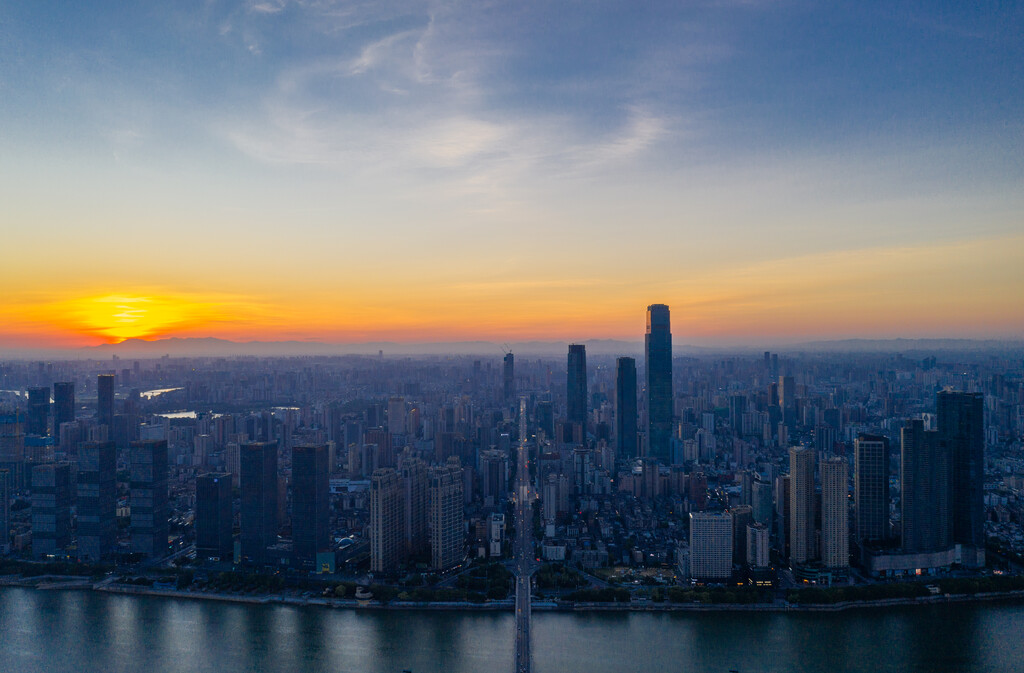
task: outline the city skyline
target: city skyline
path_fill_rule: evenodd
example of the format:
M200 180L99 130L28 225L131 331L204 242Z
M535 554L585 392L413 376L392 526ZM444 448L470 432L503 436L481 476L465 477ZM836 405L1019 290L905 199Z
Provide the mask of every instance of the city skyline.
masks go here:
M0 311L0 348L69 348L137 338L214 337L236 340L352 342L632 338L642 330L642 307L654 301L672 306L678 343L773 343L836 338L931 337L1010 338L1024 332L1022 161L1021 9L1012 6L991 10L949 4L911 8L869 3L847 8L787 2L652 3L639 12L618 7L482 6L451 2L370 4L273 2L51 8L39 2L5 7L0 45L0 198L8 257L0 273L6 296Z

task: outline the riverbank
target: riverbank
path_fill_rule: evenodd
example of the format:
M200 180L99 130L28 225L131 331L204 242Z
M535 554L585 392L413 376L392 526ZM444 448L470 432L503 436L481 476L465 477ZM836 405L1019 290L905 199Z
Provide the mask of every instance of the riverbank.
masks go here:
M515 599L495 600L482 603L460 602L439 602L381 601L308 596L293 596L278 594L248 595L150 587L117 583L111 579L96 582L78 577L41 576L28 578L8 576L0 578L0 585L45 590L95 591L104 593L263 605L313 606L338 609L438 611L513 611ZM917 597L842 602L831 604L794 604L780 599L770 603L728 604L637 601L618 603L564 603L534 600L531 610L545 612L736 612L816 613L897 607L987 602L1024 602L1024 590L970 594L948 594Z

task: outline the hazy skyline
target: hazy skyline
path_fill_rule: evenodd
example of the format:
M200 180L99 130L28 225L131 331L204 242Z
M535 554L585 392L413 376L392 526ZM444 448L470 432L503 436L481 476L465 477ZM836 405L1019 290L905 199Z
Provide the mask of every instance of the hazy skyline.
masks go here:
M1024 11L1015 2L987 12L958 3L822 5L803 2L585 3L281 2L11 4L0 8L0 196L4 239L0 347L85 346L129 337L212 336L241 340L416 341L640 338L647 304L669 304L677 343L706 344L854 337L1019 337L1024 330L1024 119Z

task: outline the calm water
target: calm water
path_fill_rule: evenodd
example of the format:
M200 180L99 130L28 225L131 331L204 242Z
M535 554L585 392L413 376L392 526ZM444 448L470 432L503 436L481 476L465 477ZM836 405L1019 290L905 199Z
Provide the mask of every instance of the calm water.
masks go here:
M151 673L262 671L279 673L320 672L399 672L407 667L417 673L503 673L512 671L512 613L385 612L263 606L69 592L0 589L0 671L102 673L127 671ZM1024 606L989 604L809 615L703 613L699 614L534 614L535 672L595 673L629 671L761 672L928 671L1024 671Z

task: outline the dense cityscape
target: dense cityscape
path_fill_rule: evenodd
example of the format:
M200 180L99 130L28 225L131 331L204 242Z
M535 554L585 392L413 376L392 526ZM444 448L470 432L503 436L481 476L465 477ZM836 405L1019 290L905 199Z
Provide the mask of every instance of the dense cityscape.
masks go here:
M568 345L567 357L399 356L180 358L4 362L0 374L5 406L0 418L0 512L7 583L68 582L108 591L181 593L211 597L272 596L350 606L455 605L512 609L516 575L523 575L535 609L611 605L643 609L742 604L772 608L885 599L919 600L1022 589L1024 380L1020 352L981 349L928 353L774 352L673 356L669 307L650 305L645 345L639 356L589 355L584 344ZM516 531L525 547L517 560Z

